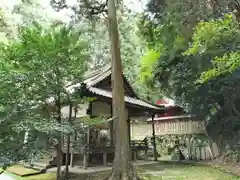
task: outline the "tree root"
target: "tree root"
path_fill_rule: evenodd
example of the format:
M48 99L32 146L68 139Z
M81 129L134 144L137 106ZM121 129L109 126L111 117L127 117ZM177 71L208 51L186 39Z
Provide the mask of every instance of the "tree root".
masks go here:
M142 180L137 176L132 176L128 174L125 172L121 173L112 173L109 178L106 178L106 180Z
M136 169L132 166L134 165L130 164L123 169L116 167L113 168L111 175L107 178L104 180L141 180L141 178L137 176L137 174Z

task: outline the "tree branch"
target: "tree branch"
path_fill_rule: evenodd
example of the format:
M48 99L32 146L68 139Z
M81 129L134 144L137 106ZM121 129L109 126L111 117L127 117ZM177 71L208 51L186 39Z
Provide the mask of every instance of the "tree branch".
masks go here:
M94 4L91 5L88 1L89 0L83 0L85 8L87 9L87 14L89 17L93 17L92 16L104 13L108 13L107 8L108 0L106 0L106 2L102 4L98 3L98 2Z
M66 5L66 0L51 0L50 3L53 8L57 11L60 11L61 9L68 8L67 3Z

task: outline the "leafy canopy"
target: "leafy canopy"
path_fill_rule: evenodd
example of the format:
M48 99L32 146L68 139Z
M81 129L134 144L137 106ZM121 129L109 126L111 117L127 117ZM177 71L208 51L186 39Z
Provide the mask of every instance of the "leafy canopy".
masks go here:
M88 44L85 40L84 36L84 32L64 25L51 27L47 29L42 27L38 24L34 24L30 27L19 27L19 35L17 40L13 40L6 44L1 44L1 67L0 76L2 77L0 81L1 109L2 120L1 121L1 145L1 153L18 150L20 146L25 147L23 143L23 132L28 131L34 137L37 132L51 133L55 137L61 132L65 133L66 129L71 129L69 123L64 123L60 125L56 123L56 119L59 115L58 107L54 104L59 100L61 108L66 102L69 103L69 99L80 99L77 97L73 96L66 91L66 86L70 83L82 81L84 73L87 67L86 63L88 59ZM18 154L25 154L26 148L23 152L15 153L16 157L22 157ZM19 139L14 138L16 132L19 134ZM34 146L29 144L30 150L34 150Z
M239 39L239 9L235 1L220 1L216 4L210 4L204 1L199 2L182 0L172 4L171 1L150 1L147 12L143 15L142 21L139 22L140 31L146 42L147 46L160 54L159 58L154 66L150 65L149 69L155 67L152 76L155 77L153 84L158 85L164 94L172 98L184 107L190 113L197 115L199 120L205 120L207 129L210 136L216 140L220 133L226 138L232 137L228 143L231 144L238 138L236 133L239 128L239 107L240 109L239 100L240 98L237 92L239 89L239 51L240 44ZM143 76L146 72L142 71Z

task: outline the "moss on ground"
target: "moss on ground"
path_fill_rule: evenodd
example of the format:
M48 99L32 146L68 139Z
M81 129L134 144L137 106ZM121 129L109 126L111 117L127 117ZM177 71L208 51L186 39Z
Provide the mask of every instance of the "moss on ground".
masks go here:
M213 168L212 167L202 166L196 166L183 164L163 163L159 163L157 164L153 164L149 165L141 166L141 168L138 168L138 173L141 177L144 180L240 180L240 178ZM101 180L108 176L111 172L104 172L87 174L83 175L77 175L73 176L73 180L77 179L86 180Z
M144 172L142 173L141 173L144 180L240 180L240 177L237 177L232 175L213 168L205 166L198 166L179 164L170 164L172 163L166 164L162 163L158 163L158 164L149 165L140 167L142 168Z
M37 174L41 171L39 171L29 168L27 168L22 165L18 164L8 167L7 170L3 173L6 175L13 177L17 180L56 180L56 173L51 173ZM31 175L29 176L23 177L24 175ZM2 169L0 167L0 173ZM29 174L34 174L32 175Z
M17 180L56 180L56 175L55 173L43 174L33 175L25 177L18 176L9 172L5 171L7 172L4 172L4 175L7 176L12 177Z
M56 173L49 173L47 174L43 174L35 175L27 177L24 177L23 180L56 180Z
M192 165L181 164L167 163L159 163L155 164L147 165L142 166L137 169L139 174L143 180L240 180L240 177L234 176L230 174L216 169L211 167L206 166ZM69 179L74 180L101 180L109 176L110 172L111 171L105 171L101 172L88 174L72 174L71 178ZM56 178L56 174L54 173L50 173L48 174L44 174L34 175L27 177L20 177L16 179L19 180L55 180Z
M22 176L30 174L35 174L41 172L30 168L27 168L23 166L25 165L16 164L17 165L13 165L7 168L7 171L17 175Z

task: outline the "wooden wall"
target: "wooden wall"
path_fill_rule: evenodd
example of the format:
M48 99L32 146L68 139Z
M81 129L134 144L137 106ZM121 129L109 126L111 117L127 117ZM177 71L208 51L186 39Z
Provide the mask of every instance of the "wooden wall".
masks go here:
M200 121L196 121L192 119L186 118L188 119L183 119L167 120L155 121L155 131L156 135L175 134L190 134L203 133L205 132L205 128L202 122ZM135 138L139 139L140 138L141 140L141 137L152 136L152 127L151 122L147 123L146 121L140 121L138 122L132 122L131 127L131 135L133 139Z
M111 105L108 103L99 101L95 101L93 102L92 103L92 115L95 116L102 116L111 117ZM128 111L126 108L126 114L128 117Z
M95 116L106 116L110 117L111 115L111 105L107 103L98 101L94 101L93 103L92 101L92 115Z

